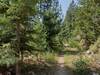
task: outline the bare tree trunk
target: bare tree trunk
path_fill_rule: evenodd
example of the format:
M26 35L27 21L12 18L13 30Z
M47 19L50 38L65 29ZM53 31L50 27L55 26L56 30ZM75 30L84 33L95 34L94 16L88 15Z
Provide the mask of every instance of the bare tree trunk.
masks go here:
M18 62L16 65L16 75L20 75L20 67Z
M16 33L17 45L17 49L18 57L18 61L16 65L16 75L21 75L20 72L20 25L21 24L17 23L16 28Z

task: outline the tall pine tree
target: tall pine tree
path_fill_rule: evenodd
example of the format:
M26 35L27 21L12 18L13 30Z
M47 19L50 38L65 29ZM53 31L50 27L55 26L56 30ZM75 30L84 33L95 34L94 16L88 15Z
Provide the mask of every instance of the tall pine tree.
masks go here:
M48 44L46 50L54 50L59 46L58 41L59 43L59 38L57 38L58 34L60 30L62 20L61 15L61 9L59 3L59 1L57 0L44 0L44 3L41 3L40 6L40 13L42 20L43 23L46 28L47 35L46 40Z
M29 19L30 15L32 17L35 13L34 14L35 10L35 5L37 4L38 0L8 0L10 1L6 0L0 0L0 21L1 35L0 33L1 39L1 43L0 43L1 45L5 43L10 43L11 46L9 47L15 51L18 59L18 62L16 62L16 75L20 75L19 69L19 65L20 59L22 62L23 56L23 52L26 50L28 50L26 42L28 41L26 35L28 31L28 27L30 27L30 21L29 23L30 17ZM4 40L5 39L7 40Z

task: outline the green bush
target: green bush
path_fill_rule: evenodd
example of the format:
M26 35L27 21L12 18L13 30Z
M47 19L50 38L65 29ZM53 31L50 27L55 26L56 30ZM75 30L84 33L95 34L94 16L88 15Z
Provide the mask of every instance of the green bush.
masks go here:
M73 63L75 67L75 70L74 71L76 75L89 75L90 73L90 71L88 67L89 61L85 59L83 59L82 57Z
M100 39L100 37L93 43L95 44L91 44L89 48L89 50L91 50L95 53L99 52Z
M7 44L3 44L2 48L0 45L0 66L4 66L8 67L15 64L17 61L17 57L16 59L15 52L10 48L10 44L9 43Z
M51 63L56 63L56 55L54 53L46 52L44 56L46 62Z
M76 48L81 51L83 50L83 47L81 46L81 42L76 40L70 39L68 40L68 44L71 46L69 47Z

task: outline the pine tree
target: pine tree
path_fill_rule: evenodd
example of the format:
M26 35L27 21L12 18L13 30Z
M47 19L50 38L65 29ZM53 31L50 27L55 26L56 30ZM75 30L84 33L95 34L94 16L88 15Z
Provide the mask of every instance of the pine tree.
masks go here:
M40 51L40 52L44 51L47 45L46 38L46 32L45 28L43 24L40 20L41 19L37 18L33 21L32 20L32 24L31 22L32 26L31 29L29 30L31 30L29 35L28 33L27 35L29 39L29 42L28 40L27 44L30 48L32 52L33 50L33 52L36 51Z
M61 11L58 0L46 0L46 2L45 0L43 4L40 4L40 10L41 8L40 13L42 17L42 21L44 25L46 28L47 36L46 40L48 44L46 50L55 50L57 42L57 40L55 40L58 35L58 34L60 30L62 17L61 19Z
M12 50L16 51L16 55L18 56L17 59L18 57L18 62L16 62L16 75L20 75L19 69L19 65L20 59L22 62L23 56L23 51L28 50L27 47L26 43L27 41L26 34L28 30L28 26L30 26L29 20L31 19L29 17L34 15L36 13L34 13L36 2L37 4L37 0L8 0L10 1L6 0L0 0L0 10L1 10L0 14L0 18L1 32L1 46L4 43L10 43L12 47L9 48L14 49ZM6 39L8 40L3 40Z
M72 1L69 6L68 10L67 10L64 22L64 25L62 30L63 36L64 34L67 38L71 38L72 37L72 33L75 26L73 23L75 19L75 14L76 6L74 0L72 0Z
M67 21L66 26L65 32L66 30L67 32L65 33L69 32L72 39L77 41L77 39L80 43L83 39L84 40L83 43L83 45L82 45L85 50L89 49L89 46L95 42L99 36L100 31L99 24L99 20L98 22L99 18L99 11L100 13L99 8L100 10L99 5L99 3L96 3L96 0L78 0L78 5L77 3L74 10L71 8L72 9L70 13L69 11L69 15L68 13L67 16L70 16L70 14L74 15L74 19L73 21L69 20L70 18L66 17L68 18L64 20ZM70 26L68 25L72 24L74 26L70 28ZM72 18L73 16L70 17ZM72 31L69 30L71 29ZM98 14L98 18L97 16ZM77 38L78 36L78 40ZM75 13L72 13L73 12Z
M99 25L97 21L95 21L96 17L94 17L100 13L98 12L99 8L98 4L97 4L93 1L95 0L89 0L91 1L86 0L84 1L80 1L78 13L76 13L77 15L76 14L77 18L76 17L77 21L75 22L78 26L78 28L79 26L82 33L82 37L85 41L86 48L87 50L89 46L93 43L94 43L94 40L95 42L98 36L99 36L98 32L100 32L99 29ZM99 20L99 18L96 19ZM82 12L79 12L80 11Z

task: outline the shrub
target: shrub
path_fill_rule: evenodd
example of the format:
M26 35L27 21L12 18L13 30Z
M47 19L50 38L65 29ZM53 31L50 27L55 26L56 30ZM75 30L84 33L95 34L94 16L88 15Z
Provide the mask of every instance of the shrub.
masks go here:
M90 73L90 71L88 67L89 61L81 57L79 58L81 59L79 59L73 63L75 67L75 70L74 71L76 75L89 75Z
M81 51L83 50L83 48L81 44L83 43L80 41L75 40L71 39L69 39L68 44L71 46L69 47L76 48Z
M100 37L93 43L95 44L91 44L89 48L89 50L91 50L95 53L99 52L100 39Z
M46 61L46 62L51 63L56 63L56 55L54 53L46 52L44 56L44 57Z
M0 66L4 66L8 67L15 64L17 62L17 58L15 56L15 52L10 48L10 44L9 43L7 44L3 44L3 47L0 46Z

